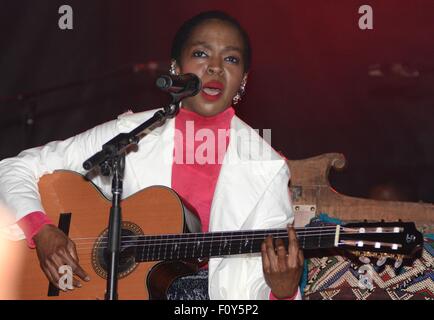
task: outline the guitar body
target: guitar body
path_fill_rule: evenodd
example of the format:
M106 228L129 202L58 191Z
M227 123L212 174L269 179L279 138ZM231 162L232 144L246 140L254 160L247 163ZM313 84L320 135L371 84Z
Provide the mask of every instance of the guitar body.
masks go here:
M43 206L53 223L57 224L62 214L67 227L69 236L76 244L80 264L92 279L88 282L81 281L83 287L65 292L59 290L58 295L48 296L49 282L40 268L36 250L28 249L25 241L13 242L14 250L25 252L23 260L20 282L18 286L18 299L104 299L106 284L105 274L95 248L97 239L107 228L111 203L94 185L86 180L79 174L67 171L59 171L43 177L38 184ZM122 201L122 213L123 229L147 235L162 234L177 234L185 232L190 228L197 230L200 225L198 219L185 208L176 193L169 188L162 186L154 186L145 189L127 198ZM120 299L164 299L166 290L175 278L196 272L198 266L180 261L176 262L146 262L133 264L131 261L121 268L124 274L118 281L118 293ZM107 240L102 239L100 246Z

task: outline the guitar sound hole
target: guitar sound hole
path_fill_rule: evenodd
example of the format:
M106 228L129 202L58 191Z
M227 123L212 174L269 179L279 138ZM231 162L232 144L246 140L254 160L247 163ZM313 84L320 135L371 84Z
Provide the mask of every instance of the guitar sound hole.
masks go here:
M143 235L141 228L136 224L129 222L123 222L122 224L121 243L119 256L118 277L120 279L125 277L132 273L138 265L135 260L135 257L137 245L137 240L140 235ZM102 278L107 279L108 273L108 266L110 262L110 256L108 248L108 229L105 229L98 237L93 247L92 254L92 266L97 274Z

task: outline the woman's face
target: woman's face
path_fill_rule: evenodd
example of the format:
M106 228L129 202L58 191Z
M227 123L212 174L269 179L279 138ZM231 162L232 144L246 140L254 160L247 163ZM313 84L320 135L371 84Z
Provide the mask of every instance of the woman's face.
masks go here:
M187 109L203 116L213 116L225 110L232 104L232 100L239 89L244 75L243 46L242 38L240 33L237 29L226 22L214 19L206 21L195 27L185 45L181 54L181 59L178 63L177 68L177 72L182 73L194 73L202 80L202 90L195 96L187 98L183 100L183 106Z

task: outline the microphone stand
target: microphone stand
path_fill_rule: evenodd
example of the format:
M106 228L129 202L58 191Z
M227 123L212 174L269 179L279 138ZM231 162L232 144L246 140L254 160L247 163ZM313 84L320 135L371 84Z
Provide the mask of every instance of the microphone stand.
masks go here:
M109 235L109 241L108 246L109 254L109 258L107 274L107 287L105 295L106 300L118 300L117 285L120 247L122 228L121 230L122 220L121 202L123 187L123 179L125 164L125 157L128 149L133 145L137 145L141 138L143 138L149 130L153 130L156 126L164 123L167 119L175 116L179 110L179 103L183 96L176 94L172 94L172 101L170 105L156 112L153 117L143 123L128 133L120 133L102 146L102 150L98 152L84 162L83 165L84 169L90 170L98 166L102 175L107 176L112 175L112 206L110 210L109 225L108 229Z

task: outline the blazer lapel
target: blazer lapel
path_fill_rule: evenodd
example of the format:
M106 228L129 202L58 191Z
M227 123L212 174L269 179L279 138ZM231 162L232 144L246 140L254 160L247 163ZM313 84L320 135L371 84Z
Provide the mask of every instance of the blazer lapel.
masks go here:
M210 225L210 231L233 230L232 231L253 229L255 218L254 209L269 186L271 182L285 165L285 161L267 144L263 142L262 138L251 128L234 115L231 125L230 141L228 147L218 180L211 208ZM232 290L236 292L237 288L222 287L222 283L230 286L225 272L217 273L217 269L223 270L228 262L236 258L230 259L214 258L209 260L209 291L211 297L220 297L225 296L225 290ZM263 152L259 152L262 147Z
M218 180L211 208L210 225L210 230L214 231L223 230L235 230L250 229L249 215L258 203L270 183L285 163L283 159L251 128L237 117L232 118L230 140Z

